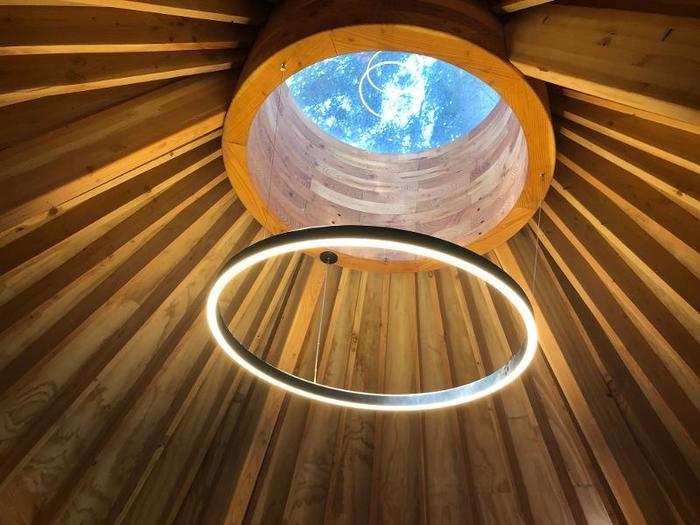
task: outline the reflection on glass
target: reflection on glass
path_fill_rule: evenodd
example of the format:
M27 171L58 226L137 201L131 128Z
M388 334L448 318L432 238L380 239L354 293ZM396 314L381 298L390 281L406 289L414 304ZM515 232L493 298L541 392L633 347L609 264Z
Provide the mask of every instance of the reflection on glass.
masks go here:
M294 99L304 114L324 131L343 142L370 152L391 154L420 152L447 144L463 136L483 121L499 101L499 95L483 81L458 67L436 59L412 53L381 51L347 54L325 60L308 67L289 78L286 83Z

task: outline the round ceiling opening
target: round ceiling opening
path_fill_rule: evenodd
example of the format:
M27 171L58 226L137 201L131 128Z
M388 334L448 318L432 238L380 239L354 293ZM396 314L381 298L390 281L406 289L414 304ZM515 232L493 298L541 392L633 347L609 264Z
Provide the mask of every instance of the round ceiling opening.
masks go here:
M393 51L348 53L320 61L291 76L286 82L292 97L305 117L331 136L351 146L374 153L394 154L417 153L446 145L462 137L483 121L499 102L500 96L489 85L464 70L446 62L419 54Z
M400 52L377 51L341 55L307 66L279 85L260 107L251 126L246 149L247 170L255 190L266 210L289 229L349 224L393 227L423 233L468 246L496 227L513 208L522 193L528 170L528 152L524 132L516 115L498 93L480 79L454 65L422 55ZM412 260L412 255L367 250L350 252L350 256L388 263Z

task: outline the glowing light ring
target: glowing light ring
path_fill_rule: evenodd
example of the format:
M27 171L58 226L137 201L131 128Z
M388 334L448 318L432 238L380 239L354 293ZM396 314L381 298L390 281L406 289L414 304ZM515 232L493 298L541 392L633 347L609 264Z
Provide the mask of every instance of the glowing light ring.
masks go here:
M376 85L372 79L370 74L373 70L386 65L395 65L403 69L407 69L406 65L402 62L394 60L388 60L382 61L372 64L373 59L381 53L377 52L371 57L358 85L358 92L360 100L366 110L378 118L382 119L382 115L369 106L364 96L363 87L365 80L376 90L383 93L387 90ZM398 90L402 93L411 91L409 87ZM412 74L410 69L408 74Z
M236 363L266 382L304 397L339 406L388 411L409 411L426 410L458 405L488 396L506 386L522 374L535 356L537 345L537 330L531 306L523 291L513 279L490 261L458 245L426 235L391 228L364 226L334 226L291 231L265 239L244 249L227 262L210 291L206 306L208 324L217 342ZM485 281L499 291L515 308L523 319L526 329L526 339L519 350L508 363L484 378L453 388L433 392L402 394L381 394L346 390L315 383L282 371L251 353L232 335L219 311L218 302L223 289L236 276L248 268L271 257L297 251L331 248L354 248L359 247L395 250L437 260L465 271Z

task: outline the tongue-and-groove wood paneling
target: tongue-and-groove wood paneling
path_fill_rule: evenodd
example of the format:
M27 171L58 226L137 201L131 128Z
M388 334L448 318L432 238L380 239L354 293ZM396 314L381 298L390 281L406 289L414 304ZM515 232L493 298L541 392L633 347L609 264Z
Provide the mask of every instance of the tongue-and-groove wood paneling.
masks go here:
M532 298L540 330L541 350L527 374L500 394L463 408L427 414L397 415L343 410L306 402L256 382L233 365L211 341L201 306L216 269L234 252L266 234L237 200L224 171L220 147L221 127L234 82L231 73L219 72L42 98L0 108L17 133L1 129L0 181L0 523L60 522L183 523L382 523L386 522L479 523L697 523L700 467L698 448L698 261L698 137L684 122L569 89L549 88L558 140L555 180L540 213L525 230L489 255L520 282ZM450 270L394 275L332 269L321 320L324 266L303 256L290 256L263 264L231 285L222 303L234 330L255 351L304 376L312 375L320 320L320 377L332 384L383 391L430 389L474 378L504 361L523 335L520 325L496 294ZM109 2L128 11L241 23L262 6L241 2L190 2Z

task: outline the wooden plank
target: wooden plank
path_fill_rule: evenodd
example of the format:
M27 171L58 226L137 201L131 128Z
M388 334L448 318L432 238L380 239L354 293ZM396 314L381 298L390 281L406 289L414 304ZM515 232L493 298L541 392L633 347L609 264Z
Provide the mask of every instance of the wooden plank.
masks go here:
M614 276L610 288L617 291L618 286L633 298L632 304L639 304L639 311L644 312L647 319L656 319L659 330L671 345L681 349L700 337L700 317L697 299L685 290L697 286L698 278L680 264L663 248L663 244L643 232L627 218L611 207L601 194L593 191L563 166L560 171L565 182L572 179L570 192L557 183L553 187L558 197L552 197L552 207L564 214L563 222L585 242L581 244L597 256L607 272ZM654 335L657 329L642 321L643 331ZM631 318L639 322L638 312L630 312ZM583 205L590 205L598 218ZM672 315L656 313L668 309ZM591 204L591 199L600 199L597 203ZM644 296L646 303L639 302ZM605 239L601 244L597 239Z
M665 422L688 458L694 458L698 439L697 418L691 415L697 413L698 399L698 385L694 378L697 368L697 354L682 347L673 347L658 338L659 329L639 311L648 305L634 303L630 297L640 302L640 293L644 293L644 284L621 265L600 240L586 236L586 226L573 223L569 226L560 218L567 213L567 206L563 199L552 197L551 208L547 204L544 209L548 236L547 248L553 256L561 250L568 255L557 261L590 309L600 315L601 324L634 378L643 388L659 415ZM645 299L652 303L659 300L647 293ZM656 309L667 318L671 317L662 309ZM555 236L557 244L552 245L551 236ZM684 335L681 331L676 337Z
M146 163L221 126L230 96L231 77L224 72L178 82L78 121L30 141L0 151L0 181L9 189L0 195L0 230L4 231L18 225L27 218L41 214L54 215L63 203ZM21 185L10 182L22 180Z
M472 503L471 517L475 523L508 523L520 520L516 491L510 473L506 448L499 430L492 398L482 402L470 404L458 410L462 439L465 444L465 453L468 466L467 485ZM474 324L458 274L455 269L445 269L438 272L438 288L451 370L455 383L464 384L485 376L486 372L479 353Z
M273 431L286 395L282 390L268 388L264 385L255 389L247 408L246 420L236 436L236 440L248 445L234 451L235 459L229 461L220 477L220 485L211 496L217 504L206 509L203 519L211 519L216 516L228 523L239 523L245 513ZM279 359L267 356L277 366L287 370L294 369L307 336L308 328L320 294L325 273L325 265L314 260L302 279L297 282L294 298L290 300L291 307L285 311L284 329L275 334L272 350ZM221 484L225 481L230 483L237 479L233 485L225 486Z
M601 98L574 90L549 84L549 91L553 99L563 96L588 103L627 115L635 116L641 119L659 123L672 128L681 130L696 134L700 133L700 126L695 126L691 124L642 109L643 108L634 108L614 101Z
M252 27L132 11L84 7L36 7L28 6L4 7L0 6L0 55L72 54L142 52L159 52L214 49L230 49L249 46L255 37L256 31Z
M283 521L289 523L309 523L323 516L332 476L336 446L342 439L342 410L335 407L313 404L309 411L284 511ZM357 330L360 322L366 282L366 278L356 271L343 269L333 305L327 304L330 315L326 314L328 326L324 340L318 368L318 381L330 386L346 387L346 379L350 371L348 367L355 349L353 341L357 342Z
M214 50L210 51L194 51L145 53L105 53L89 54L0 56L0 69L3 73L0 79L0 107L53 95L72 93L188 76L226 70L240 66L246 56L240 51Z
M372 490L372 476L374 461L374 448L379 435L375 427L377 415L369 411L344 410L341 416L341 422L324 514L326 522L368 523ZM385 276L377 273L369 273L362 276L366 280L361 312L355 317L351 344L357 344L353 366L347 366L347 372L351 375L348 387L357 390L372 392L380 392L379 376L382 330L386 328L381 321L384 311L382 298Z
M143 257L142 271L121 288L113 291L110 299L100 303L99 313L107 314L110 323L101 322L97 331L93 323L98 315L93 312L91 316L76 323L69 318L61 321L70 327L71 338L62 339L50 350L55 356L51 366L46 367L9 393L5 407L25 406L25 425L11 429L3 429L3 485L8 484L20 469L34 470L30 460L54 436L62 417L86 395L86 387L104 370L114 366L114 358L129 339L135 335L157 308L172 292L194 265L196 257L190 257L210 248L218 230L230 226L233 214L228 213L232 203L225 193L211 192L197 203L201 209L193 208L188 215L182 215L171 236L158 237L154 242L144 246L138 255ZM43 392L48 388L53 394L46 397L47 404L25 404L23 399L36 388ZM184 258L177 255L183 247L189 248ZM208 238L201 234L210 230L213 235ZM121 269L121 273L133 270L127 266ZM52 376L47 383L46 373ZM12 440L10 434L16 434Z
M227 509L225 505L235 489L238 466L243 459L242 455L247 449L257 421L253 414L264 402L268 389L265 385L257 385L252 375L245 373L227 414L217 430L215 438L200 465L194 465L193 477L188 476L188 485L178 492L177 499L169 498L175 505L155 503L168 510L168 522L189 523L214 516L221 521L225 520ZM281 308L276 309L269 328L255 336L257 352L265 360L270 353L279 354L279 348L289 330L291 320L308 275L310 264L308 258L302 257L287 289L280 292ZM133 515L140 516L157 515L140 505L134 507ZM151 491L144 491L145 501L158 502ZM163 467L163 476L169 479L167 462Z
M698 469L696 464L693 473L679 451L672 437L650 405L641 389L634 381L627 379L628 373L618 353L597 320L557 265L551 265L557 279L589 334L598 358L607 375L608 388L620 411L653 470L658 477L659 483L682 521L690 523L698 521L697 494ZM549 258L549 253L543 254Z
M160 193L183 178L221 157L220 144L216 138L188 151L173 151L171 160L165 163L110 188L105 185L99 187L102 191L73 206L65 206L63 213L58 213L45 222L26 229L25 233L1 247L0 274L6 284L18 293L32 272L26 263L42 264L42 270L49 271L62 259L66 259L86 244L78 242L78 238L87 238L86 230L97 230L96 223L110 223L115 216L126 216L153 195ZM21 274L25 277L24 282L10 278L16 274ZM0 305L8 296L3 293L0 297ZM8 277L10 271L13 275Z
M522 381L516 381L505 390L495 395L494 406L518 498L519 507L524 521L528 523L552 522L557 523L572 522L571 510L558 480L554 466L547 450ZM471 276L461 274L460 278L474 324L474 329L485 371L489 373L507 362L513 355L487 285Z
M454 411L435 411L423 414L426 498L427 508L426 513L430 522L466 523L475 521L472 496L467 492L471 487L463 482L467 474L467 461L463 452L465 448L459 426L458 414ZM432 391L455 387L451 371L435 274L431 272L421 272L416 275L417 287L418 327L420 351L420 382L423 391Z
M698 175L691 171L656 157L598 132L575 123L566 119L556 119L561 143L567 139L576 143L615 165L617 170L623 170L635 176L648 185L651 191L657 191L663 194L666 198L682 207L697 218L700 218L700 191L696 186L695 181Z
M282 521L296 465L304 437L304 431L307 419L312 403L298 396L287 396L275 428L246 513L246 522L259 523L278 523ZM309 327L309 333L304 343L295 373L303 377L313 377L315 365L316 347L320 331L322 338L328 327L321 322L321 308L317 306ZM331 273L330 295L334 295L333 289L336 285L334 273Z
M700 40L700 20L637 12L570 6L551 3L524 11L511 19L505 28L511 62L525 74L542 80L686 122L696 126L700 124L700 92L696 86Z
M270 443L250 500L246 514L245 522L262 523L277 523L282 521L290 489L304 438L307 419L310 410L314 404L298 396L287 396L271 438ZM326 288L327 300L325 312L321 310L320 303L316 308L294 373L300 377L313 378L316 365L316 349L318 340L325 341L329 326L328 322L330 306L337 292L339 272L334 268L329 270L329 280Z
M700 126L695 130L680 129L658 121L641 117L617 107L613 109L576 98L556 96L552 99L553 112L569 120L638 149L700 175Z
M614 250L621 256L632 271L643 281L653 294L673 315L693 337L700 340L700 317L698 313L700 302L691 291L698 282L697 252L676 239L665 239L666 235L646 231L631 218L613 204L604 192L587 181L585 176L580 176L582 169L572 161L562 156L562 166L558 170L561 175L562 184L555 182L552 186L587 222L591 224ZM693 217L689 216L691 226L697 222ZM674 251L680 253L674 258ZM672 322L672 329L677 327Z
M195 332L188 332L188 340L179 342L183 344L200 342L212 350L205 368L214 367L223 382L207 381L203 394L197 393L192 411L172 423L167 436L167 445L144 450L139 467L130 469L128 481L124 482L112 503L107 521L118 523L143 520L160 521L176 509L179 500L187 490L218 429L219 424L224 417L230 417L232 412L239 413L242 402L235 402L235 395L248 378L238 368L230 366L230 359L223 352L216 351L204 314L201 318L202 323ZM256 285L262 272L270 267L253 267L236 278L225 288L220 303L226 319L241 315L238 306L245 302L249 304L251 295L256 295L259 289ZM251 242L256 242L266 236L259 228ZM249 334L243 335L248 342ZM201 445L193 447L192 442Z
M122 509L116 501L112 511L120 511L120 516L128 521L148 521L173 522L198 475L206 456L212 451L208 447L215 444L214 439L226 411L232 411L225 417L239 418L245 396L235 400L249 387L251 376L239 368L231 365L227 357L218 348L215 352L224 358L221 367L230 371L229 376L235 376L228 385L223 385L223 390L230 390L222 406L223 410L208 428L200 426L198 432L191 433L189 422L183 422L182 428L175 429L173 446L166 450L166 457L154 464L151 472L144 472L148 477L138 489L138 495L134 494L130 497L129 509ZM252 282L241 286L242 298L225 298L221 303L223 307L228 309L233 319L229 326L254 352L268 344L273 332L276 321L283 309L283 302L297 274L300 257L296 256L268 261ZM201 432L205 433L204 446L193 446L201 442L197 435ZM217 400L209 399L210 410L216 410Z
M172 223L177 215L191 209L198 200L214 191L222 192L222 176L207 168L194 173L158 194L156 199L148 200L130 214L124 216L104 232L89 240L83 248L31 282L28 286L15 292L0 308L2 312L3 369L1 391L8 389L29 369L41 361L72 328L71 323L61 322L68 315L75 315L74 319L82 319L93 311L93 307L79 308L80 303L91 297L103 301L114 291L108 288L131 274L123 272L119 277L112 274L129 260L134 273L146 262L134 258L141 247L149 245L157 234L166 239L172 235L173 224L180 224L182 220Z
M697 276L700 271L700 237L694 227L697 217L687 212L673 201L638 178L631 178L628 171L610 161L596 151L592 151L582 145L561 134L558 155L561 163L603 194L640 227L660 243L682 264Z
M113 465L112 475L104 479L94 479L95 458L102 456L104 460L99 462L100 468L107 467L109 455L114 462L120 453L114 438L132 411L148 394L150 387L164 370L172 371L171 364L183 353L178 343L191 328L199 313L214 276L226 260L245 246L258 228L250 220L243 208L238 207L240 214L230 228L222 233L210 250L161 304L139 331L120 350L113 361L86 390L59 427L57 435L70 434L70 439L54 438L30 461L30 467L55 468L55 457L60 456L65 474L55 479L51 496L40 510L41 520L62 520L74 505L79 509L89 508L94 515L106 517L109 511L109 497L119 491L110 488L111 484L118 485L132 473L126 464ZM128 443L136 446L144 432L154 431L136 423L130 430ZM196 385L200 370L194 367L184 385ZM95 409L106 402L114 405L108 415ZM150 406L152 421L158 421L155 399ZM169 414L173 418L177 413L175 407L168 402ZM208 360L203 357L196 361L206 368ZM158 441L163 444L163 434L159 432ZM73 499L78 494L88 497ZM190 294L180 293L187 288ZM57 449L64 453L55 455ZM180 394L186 399L189 394ZM90 489L84 492L89 483Z
M0 0L0 5L9 6L74 6L105 7L145 12L224 22L232 22L242 24L259 24L266 18L266 9L254 0Z
M511 247L502 246L495 251L505 270L517 280L530 296L536 299L533 305L540 335L540 345L562 388L584 434L628 522L635 523L662 521L668 517L671 511L654 479L653 475L614 403L610 398L603 378L596 366L590 359L583 359L581 348L590 348L591 344L578 318L546 265L540 264L535 289L531 288L525 278L525 268L530 271L534 247L530 245L529 253L524 251L527 244L521 241L517 246L519 255L517 260ZM517 237L511 240L510 246L516 241Z
M410 523L426 521L427 502L425 497L422 424L420 414L388 414L383 413L377 425L382 436L381 445L376 450L375 460L378 470L372 497L373 501L370 522L391 522ZM418 358L416 287L414 274L395 273L390 275L388 318L388 334L384 383L384 393L404 393L417 391L420 386L420 372Z
M0 108L0 121L12 123L12 126L0 126L0 150L4 149L18 143L32 139L75 121L106 109L164 86L172 81L164 80L79 93L42 98Z
M542 370L546 366L540 350L527 371L522 377L522 383L532 410L537 425L539 429L548 455L562 491L573 522L579 524L587 523L584 511L573 483L572 475L578 465L573 468L571 462L566 462L565 455L555 434L555 430L559 430L562 440L570 440L576 437L571 435L571 428L553 428L545 407L549 405L554 405L559 401L558 396L559 392L552 389L540 389L535 378L547 380L542 377L547 372ZM525 337L525 330L520 317L501 295L489 289L489 295L493 303L494 311L501 324L511 350L517 349ZM600 513L602 505L598 502L597 509L588 508L589 514L598 514L597 520L608 518L604 513ZM564 421L566 412L561 404L557 407L563 412L554 422Z

